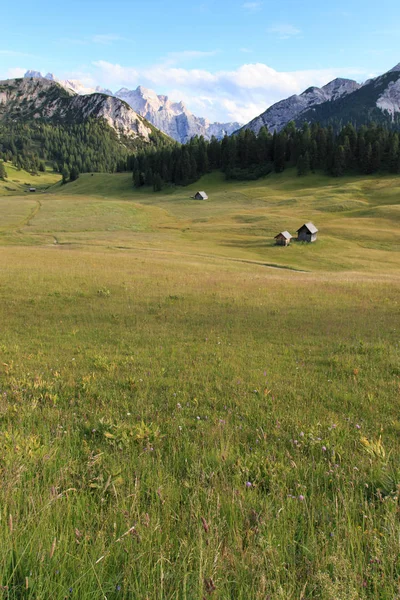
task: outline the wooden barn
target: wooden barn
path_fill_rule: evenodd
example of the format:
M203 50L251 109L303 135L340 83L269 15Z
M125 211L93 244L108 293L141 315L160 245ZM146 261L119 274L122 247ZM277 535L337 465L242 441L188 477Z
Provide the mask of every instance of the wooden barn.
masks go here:
M208 199L208 195L204 192L206 191L199 191L195 194L194 198L198 200L206 200Z
M318 230L312 222L307 222L309 223L305 223L302 227L297 230L298 237L297 238L298 241L314 242L317 240L317 236Z
M284 231L279 233L279 234L274 237L276 245L283 246L288 246L293 236L287 231Z

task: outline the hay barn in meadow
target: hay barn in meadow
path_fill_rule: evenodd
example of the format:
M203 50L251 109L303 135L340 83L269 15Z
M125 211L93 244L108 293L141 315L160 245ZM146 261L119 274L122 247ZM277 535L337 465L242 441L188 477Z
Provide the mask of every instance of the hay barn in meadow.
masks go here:
M275 241L276 245L283 246L288 246L293 236L287 231L284 231L275 236Z
M199 191L195 194L194 198L198 200L206 200L208 199L208 195L204 192L206 191Z
M318 230L312 222L307 222L309 223L306 223L301 227L297 230L298 237L297 238L298 241L314 242L317 240L317 236Z

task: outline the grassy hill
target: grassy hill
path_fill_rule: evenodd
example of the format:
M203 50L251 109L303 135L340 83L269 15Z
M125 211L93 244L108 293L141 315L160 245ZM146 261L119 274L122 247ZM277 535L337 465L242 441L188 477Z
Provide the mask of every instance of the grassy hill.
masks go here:
M15 166L8 162L4 163L7 174L7 178L4 180L0 179L0 196L14 196L20 193L26 193L30 186L36 187L38 191L43 191L56 183L60 180L60 175L49 169L44 173L33 175L21 169L17 169Z
M255 183L228 183L214 173L193 186L156 193L132 190L131 175L85 175L67 186L56 183L44 193L0 196L0 507L0 586L7 599L40 598L190 600L204 598L242 600L289 599L360 600L397 597L400 572L399 520L400 446L399 394L400 374L399 178L383 177L331 179L321 176L300 179L287 172ZM273 247L273 236L282 229L293 231L310 218L321 229L318 244ZM194 189L206 189L209 201L192 201Z
M40 197L40 208L33 221L29 217L33 199L16 209L20 201L17 197L1 206L8 230L2 234L3 243L53 243L55 237L59 244L101 246L136 250L149 249L258 262L309 271L332 271L355 270L365 272L383 272L395 272L399 267L400 232L396 226L400 219L400 185L397 177L384 176L331 178L321 175L299 178L291 171L254 182L227 183L219 172L208 175L194 185L183 188L170 188L156 194L149 190L134 191L130 174L84 174L75 182L65 185L57 184ZM294 243L288 248L275 247L273 238L280 231L288 229L293 235L302 223L313 220L320 231L318 243L311 245ZM21 222L20 213L24 210L30 226L19 228L17 236L10 229L10 224ZM209 201L196 201L191 198L197 189L207 189Z

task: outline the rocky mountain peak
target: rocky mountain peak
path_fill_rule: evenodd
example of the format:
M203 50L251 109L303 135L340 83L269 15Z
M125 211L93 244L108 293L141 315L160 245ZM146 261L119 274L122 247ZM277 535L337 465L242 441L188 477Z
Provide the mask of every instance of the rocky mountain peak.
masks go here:
M24 74L24 78L43 78L43 76L41 73L41 72L33 70L29 70Z
M59 83L62 87L79 95L85 95L99 93L118 98L125 101L138 114L145 118L156 127L174 139L180 142L185 142L195 135L204 136L207 140L214 136L221 139L225 134L230 135L242 125L237 123L210 123L207 119L198 117L192 114L183 102L172 102L167 95L159 95L153 90L139 85L134 91L124 87L114 93L110 90L99 87L93 88L86 85L78 80L60 80L51 73L44 76L38 71L27 71L24 77L47 80Z
M89 95L78 94L69 87L65 87L58 82L42 77L26 77L22 79L5 80L0 82L0 120L19 119L25 120L44 119L58 123L71 122L82 122L89 118L101 118L121 136L125 136L134 139L138 138L144 142L151 143L151 136L154 130L151 125L124 102L113 96L97 93L93 93Z
M328 96L330 100L335 100L340 97L352 92L360 88L362 86L354 80L343 78L337 78L322 87L323 92Z
M398 63L398 64L388 71L389 72L400 72L400 63Z

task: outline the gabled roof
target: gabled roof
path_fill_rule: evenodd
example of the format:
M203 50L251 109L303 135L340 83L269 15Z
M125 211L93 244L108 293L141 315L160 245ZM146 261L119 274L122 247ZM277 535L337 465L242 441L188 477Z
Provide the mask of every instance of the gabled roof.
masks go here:
M284 232L281 232L277 235L276 235L274 239L278 238L279 236L283 236L286 240L292 239L293 236L287 231L282 231Z
M208 197L206 193L204 192L206 191L198 191L196 194L196 196L199 195L204 199L208 199Z
M299 232L302 228L306 227L310 234L314 234L318 232L318 230L312 222L307 222L309 223L306 223L296 231Z

